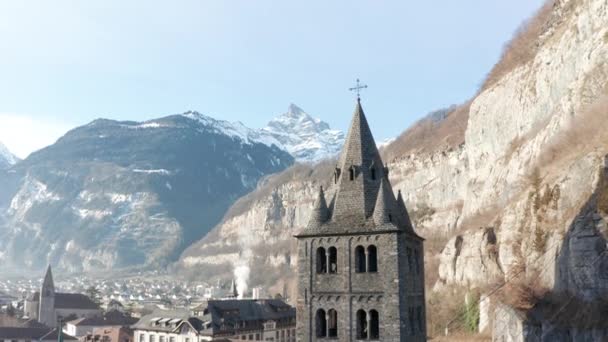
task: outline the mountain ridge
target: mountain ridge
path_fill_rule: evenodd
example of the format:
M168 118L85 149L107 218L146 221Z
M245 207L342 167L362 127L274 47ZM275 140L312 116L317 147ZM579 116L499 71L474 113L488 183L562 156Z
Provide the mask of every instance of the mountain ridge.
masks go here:
M9 150L1 141L0 143L0 169L4 169L8 168L17 163L20 159L17 157L11 152Z
M99 119L71 130L53 144L35 152L0 175L0 184L8 183L0 191L0 269L11 267L30 269L43 267L49 262L66 271L96 271L134 267L156 267L165 265L180 254L182 249L206 234L221 218L232 202L254 188L261 177L282 170L293 163L293 157L281 149L237 135L239 127L216 126L178 114L142 122Z

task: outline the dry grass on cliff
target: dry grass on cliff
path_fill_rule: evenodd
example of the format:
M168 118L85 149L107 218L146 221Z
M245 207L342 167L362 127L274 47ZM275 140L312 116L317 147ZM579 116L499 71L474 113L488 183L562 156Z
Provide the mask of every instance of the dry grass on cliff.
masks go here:
M250 209L253 203L262 199L269 197L275 189L291 181L296 180L300 182L311 181L322 185L327 186L330 182L333 169L336 163L336 159L328 159L316 165L302 164L298 163L279 173L268 176L261 180L255 190L237 200L225 215L223 221L230 219L243 213Z
M501 57L487 76L481 87L482 92L498 82L505 75L517 67L529 62L536 56L540 44L538 39L544 31L551 17L555 0L548 0L537 12L532 18L524 22L518 29L511 40L505 46Z
M569 160L576 156L580 156L593 151L604 153L608 152L608 130L605 129L605 124L608 120L608 87L607 85L604 95L598 98L595 102L583 109L580 113L573 116L570 125L552 138L538 158L536 164L545 167L548 165L555 164L562 160Z
M455 107L448 112L446 117L442 120L437 121L427 117L420 120L405 131L393 142L384 149L383 154L386 161L392 161L406 156L411 153L430 153L446 149L455 148L464 142L464 136L467 126L471 100L461 105Z

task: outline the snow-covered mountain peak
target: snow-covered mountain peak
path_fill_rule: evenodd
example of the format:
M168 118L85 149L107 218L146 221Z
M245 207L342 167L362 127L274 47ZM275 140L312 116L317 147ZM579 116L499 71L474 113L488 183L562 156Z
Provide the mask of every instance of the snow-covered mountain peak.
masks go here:
M195 111L189 111L182 114L185 117L195 121L205 127L206 129L214 131L217 133L226 135L238 140L245 144L249 144L260 143L269 146L273 146L286 150L274 137L265 133L264 131L251 129L246 126L241 122L231 122L223 120L219 120Z
M8 150L5 145L0 142L0 169L6 168L13 165L19 161L19 159Z
M335 156L340 150L344 142L344 133L338 130L332 130L327 123L317 118L311 116L295 104L290 104L286 112L273 119L268 124L262 131L272 136L282 144L283 148L293 155L298 161L314 162Z
M290 104L286 112L273 119L263 129L252 129L239 122L231 122L223 120L219 120L195 111L187 111L181 115L198 123L207 130L211 130L240 140L246 144L261 143L269 146L273 145L288 152L297 160L303 162L314 162L337 155L344 142L344 135L342 131L332 130L327 123L306 113L303 109L294 104Z

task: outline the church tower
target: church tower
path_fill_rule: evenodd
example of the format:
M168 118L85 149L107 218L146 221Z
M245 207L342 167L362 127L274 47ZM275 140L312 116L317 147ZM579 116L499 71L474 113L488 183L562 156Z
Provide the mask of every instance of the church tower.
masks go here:
M296 236L298 242L297 342L325 341L329 340L342 341L375 340L388 342L409 341L426 341L423 239L415 233L400 192L396 199L388 177L388 169L383 164L359 100L358 100L345 144L332 178L333 187L326 194L321 187L309 224Z
M39 304L39 308L38 321L50 327L55 327L57 322L56 323L55 306L55 291L53 279L51 270L51 266L49 265L46 272L40 291Z

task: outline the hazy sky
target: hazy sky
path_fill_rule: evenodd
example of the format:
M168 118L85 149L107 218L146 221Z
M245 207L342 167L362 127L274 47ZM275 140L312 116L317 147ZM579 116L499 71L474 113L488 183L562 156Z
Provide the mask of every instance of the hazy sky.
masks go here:
M464 0L384 1L380 0L284 1L275 0L159 1L90 0L50 1L7 0L0 2L0 140L21 157L52 142L67 130L100 117L128 120L144 120L193 109L217 118L242 122L251 127L263 127L268 120L281 113L293 102L315 117L320 117L334 127L346 130L354 105L354 96L347 90L358 76L370 87L363 93L363 104L377 141L395 136L428 111L464 101L472 95L499 56L503 46L519 25L541 5L542 0Z

